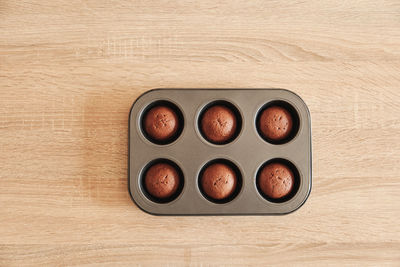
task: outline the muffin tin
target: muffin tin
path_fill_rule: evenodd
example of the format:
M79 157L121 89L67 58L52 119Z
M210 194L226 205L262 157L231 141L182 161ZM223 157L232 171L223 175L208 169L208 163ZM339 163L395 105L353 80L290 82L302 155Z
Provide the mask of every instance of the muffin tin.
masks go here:
M285 89L155 89L142 94L132 106L129 118L129 176L128 181L130 194L133 200L142 210L155 215L274 215L285 214L295 211L306 201L311 189L311 120L307 106L299 96ZM216 145L206 140L201 131L199 121L205 109L214 103L224 103L234 108L239 120L237 132L231 141ZM220 202L208 198L202 191L199 181L204 168L213 162L226 162L237 172L238 182L235 192L230 198ZM257 176L262 167L269 162L283 162L291 168L295 177L294 189L290 195L278 200L270 199L261 192L257 184ZM168 199L158 200L147 193L143 183L143 178L150 165L158 162L165 162L174 165L181 175L181 182L178 192ZM150 138L143 129L143 118L149 108L162 104L173 108L178 115L180 126L175 136L163 142L158 142ZM265 139L259 131L257 125L260 112L271 105L279 105L289 110L294 119L294 129L291 135L284 140L277 142Z

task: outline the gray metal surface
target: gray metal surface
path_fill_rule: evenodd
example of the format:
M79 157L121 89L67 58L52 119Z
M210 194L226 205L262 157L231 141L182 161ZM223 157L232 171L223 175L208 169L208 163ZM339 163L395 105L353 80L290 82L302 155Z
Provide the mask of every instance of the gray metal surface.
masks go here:
M306 201L311 189L311 120L307 106L299 96L285 89L155 89L145 93L136 100L132 107L129 120L129 190L132 198L137 205L146 212L157 215L270 215L287 214L297 209ZM217 158L225 158L235 163L242 173L243 182L241 190L237 197L230 202L223 204L217 204L209 201L201 193L198 187L198 175L202 167L208 162ZM242 129L238 137L231 143L224 145L215 145L208 142L202 137L199 131L197 121L199 114L204 106L215 100L225 100L236 106L242 115ZM141 130L140 120L142 113L147 106L156 100L166 100L172 102L182 111L185 125L179 138L169 145L156 145L146 139ZM272 203L261 196L257 189L256 182L256 175L259 168L265 162L275 158L282 158L291 162L296 166L300 176L300 182L298 192L289 200L282 203ZM160 204L148 199L142 189L140 180L143 169L149 162L159 158L164 158L174 161L181 169L184 176L184 187L181 194L172 202ZM287 102L295 108L300 118L300 124L298 132L295 138L285 144L279 145L270 144L260 137L256 128L256 117L262 106L269 102L278 100Z

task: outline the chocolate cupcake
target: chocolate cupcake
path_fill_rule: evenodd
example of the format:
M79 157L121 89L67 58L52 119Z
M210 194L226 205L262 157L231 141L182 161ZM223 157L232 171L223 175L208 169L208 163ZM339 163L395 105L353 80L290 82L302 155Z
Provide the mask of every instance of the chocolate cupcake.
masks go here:
M234 112L229 108L223 105L214 105L206 110L202 116L200 125L202 133L207 140L213 143L221 144L227 142L235 136L237 127L237 119Z
M291 169L287 166L281 163L270 163L262 168L259 174L257 183L259 188L263 194L272 199L279 199L285 197L289 195L293 189L295 181L294 175Z
M166 199L172 196L177 192L180 185L180 176L176 168L170 164L164 163L157 163L149 168L146 173L144 179L144 183L146 191L153 197L159 199Z
M206 196L214 200L221 200L229 198L234 192L237 186L237 179L235 171L231 167L226 164L220 163L213 163L207 167L202 174L200 183L202 190Z
M259 131L263 137L274 142L281 141L289 137L292 131L293 125L293 119L289 111L282 107L278 106L271 106L262 111L261 115L258 119L258 127Z
M174 136L177 132L179 128L179 124L180 122L177 115L174 110L167 106L161 105L160 106L156 106L150 109L146 114L144 120L144 129L147 134L153 139L157 141L164 141L168 140Z

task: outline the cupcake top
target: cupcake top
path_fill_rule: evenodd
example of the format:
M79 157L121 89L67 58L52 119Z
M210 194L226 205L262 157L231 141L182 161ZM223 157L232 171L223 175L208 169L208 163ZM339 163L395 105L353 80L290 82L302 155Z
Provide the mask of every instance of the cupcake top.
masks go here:
M147 192L152 196L159 199L164 199L170 197L176 193L179 187L180 183L180 177L178 171L172 165L165 163L157 163L149 168L146 173L144 182Z
M155 140L160 141L165 141L169 139L175 135L179 127L179 120L177 114L170 107L164 106L155 106L148 111L145 116L144 121L144 127L145 131L149 136Z
M209 197L216 200L222 200L227 198L232 195L236 188L237 184L237 178L235 173L233 169L227 165L222 163L214 163L206 168L202 175L201 180L201 186L205 194Z
M223 143L227 141L233 137L235 133L237 125L236 117L233 111L229 108L225 106L221 105L217 105L209 108L205 111L202 117L201 122L201 129L203 133L207 140L214 143Z
M261 191L267 196L273 199L278 199L287 196L292 190L294 186L294 177L293 173L289 167L283 164L279 163L272 163L263 167L263 168L259 174L258 181L258 186Z
M258 126L260 131L264 137L270 140L275 141L280 141L288 137L292 131L293 125L293 119L291 115L285 108L278 106L272 106L262 111L262 112L258 122Z

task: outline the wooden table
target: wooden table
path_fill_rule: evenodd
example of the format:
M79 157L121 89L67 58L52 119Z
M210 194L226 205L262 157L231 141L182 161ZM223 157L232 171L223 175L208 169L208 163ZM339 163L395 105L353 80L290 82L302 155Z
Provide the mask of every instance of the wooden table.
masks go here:
M94 1L57 0L53 1L4 1L0 4L0 266L83 265L171 266L318 265L400 265L400 1L374 1ZM292 89L304 99L311 111L313 136L313 190L306 204L293 214L277 217L159 217L146 214L132 203L127 188L127 146L128 112L133 101L141 94L155 87L238 87L242 88L275 87Z

